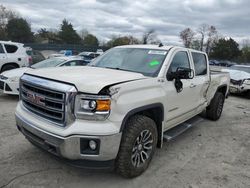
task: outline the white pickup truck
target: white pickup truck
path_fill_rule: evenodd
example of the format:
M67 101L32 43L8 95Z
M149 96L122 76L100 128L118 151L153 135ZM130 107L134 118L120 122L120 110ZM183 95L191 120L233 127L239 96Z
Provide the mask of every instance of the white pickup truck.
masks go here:
M18 129L23 133L30 142L58 156L75 165L103 168L109 166L114 166L116 171L125 177L131 178L139 175L146 170L157 147L161 147L164 137L168 140L187 129L191 124L183 123L204 111L210 120L218 120L222 113L224 101L228 93L230 79L228 73L210 72L208 60L206 53L180 47L147 45L130 45L111 49L98 58L87 67L56 68L35 70L25 73L20 79L20 101L16 109L16 121Z

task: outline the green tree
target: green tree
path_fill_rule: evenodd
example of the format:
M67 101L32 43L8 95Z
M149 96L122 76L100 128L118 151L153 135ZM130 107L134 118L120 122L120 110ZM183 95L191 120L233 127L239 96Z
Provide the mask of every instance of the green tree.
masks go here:
M80 37L74 29L72 24L65 19L62 22L59 33L59 35L58 35L60 39L61 39L63 43L70 44L77 44L81 43L82 39Z
M240 58L239 57L240 61L240 62L245 63L250 63L250 46L244 46L241 51L242 52Z
M7 36L6 26L9 20L17 17L17 13L13 12L13 11L8 9L2 5L0 5L0 40L8 40L8 34Z
M83 44L87 46L98 46L99 45L99 41L98 41L97 37L91 34L87 34L84 38L83 40Z
M31 31L31 27L30 25L25 19L21 18L14 18L10 20L9 20L7 25L6 28L6 29L8 36L9 39L16 42L20 42L24 43L33 42L34 36L33 37L33 32Z
M224 39L219 39L214 45L211 50L210 57L213 58L220 60L233 60L237 58L240 55L239 44L231 38L230 39L226 39L222 38Z
M35 42L40 43L62 43L61 39L58 36L58 32L55 30L47 30L46 28L42 28L38 30L34 37L35 37Z
M140 44L140 40L132 36L122 36L116 37L118 36L113 36L111 40L108 42L106 46L108 47L112 47L124 45L139 44Z

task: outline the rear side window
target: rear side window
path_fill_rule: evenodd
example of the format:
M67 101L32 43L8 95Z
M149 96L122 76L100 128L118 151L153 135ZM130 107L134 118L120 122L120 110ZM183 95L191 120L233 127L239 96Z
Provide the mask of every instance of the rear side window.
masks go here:
M0 44L0 53L5 53L3 49L2 44Z
M202 75L206 75L207 73L207 63L206 56L204 54L200 53L192 52L193 62L194 60L195 75L197 76Z
M190 65L188 56L187 52L183 51L179 51L181 52L177 52L174 57L172 61L169 69L168 72L176 72L177 68L181 67L184 68L190 68Z
M6 45L4 45L7 52L8 53L15 53L17 51L18 47L14 45L4 44Z

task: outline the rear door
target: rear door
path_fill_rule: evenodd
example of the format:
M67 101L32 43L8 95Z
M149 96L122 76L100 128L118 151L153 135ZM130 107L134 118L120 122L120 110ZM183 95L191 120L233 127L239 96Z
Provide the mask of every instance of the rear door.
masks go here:
M207 98L206 96L210 81L207 57L205 53L195 52L197 51L191 51L190 54L191 55L194 66L194 70L195 74L194 78L191 80L193 81L192 85L198 94L199 93L197 100L199 100L198 103L199 103L199 107L202 107L207 102Z

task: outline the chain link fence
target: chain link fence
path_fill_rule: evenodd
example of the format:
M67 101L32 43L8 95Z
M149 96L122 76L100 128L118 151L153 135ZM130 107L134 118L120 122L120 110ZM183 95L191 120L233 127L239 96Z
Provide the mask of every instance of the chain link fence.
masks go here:
M63 50L71 50L76 52L89 51L95 52L98 49L103 49L101 50L105 51L109 48L105 47L99 46L88 46L76 44L49 44L31 43L24 43L25 47L31 47L32 49L41 51L46 50L58 51Z

